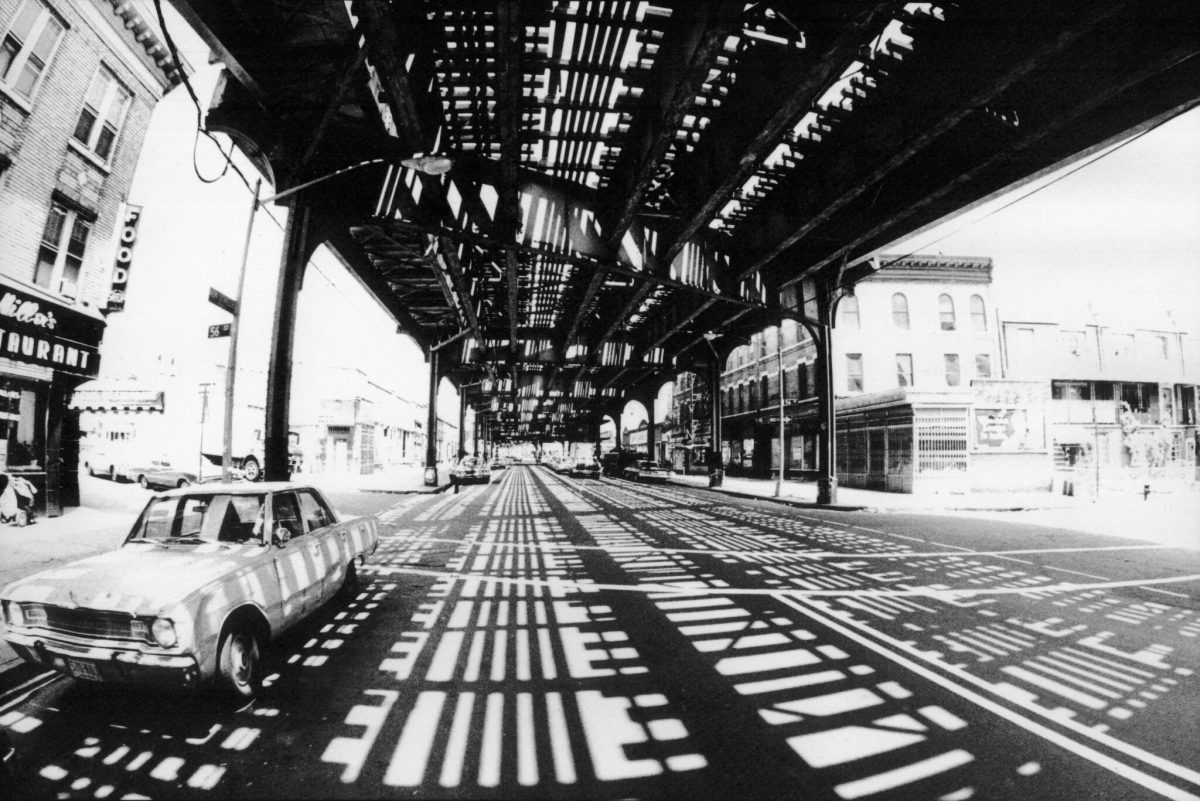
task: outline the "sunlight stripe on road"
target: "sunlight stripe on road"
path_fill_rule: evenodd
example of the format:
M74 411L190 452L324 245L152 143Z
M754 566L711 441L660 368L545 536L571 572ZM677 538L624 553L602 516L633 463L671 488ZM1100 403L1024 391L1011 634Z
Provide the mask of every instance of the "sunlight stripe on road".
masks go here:
M451 788L460 786L470 731L471 718L474 707L475 692L465 692L459 697L448 738L439 782L441 786Z
M385 785L412 787L419 786L423 781L427 765L435 740L434 735L447 695L439 691L426 691L420 693L414 706L408 717L383 780Z
M964 750L955 750L889 771L835 786L835 791L847 801L891 789L942 773L973 762L973 756Z

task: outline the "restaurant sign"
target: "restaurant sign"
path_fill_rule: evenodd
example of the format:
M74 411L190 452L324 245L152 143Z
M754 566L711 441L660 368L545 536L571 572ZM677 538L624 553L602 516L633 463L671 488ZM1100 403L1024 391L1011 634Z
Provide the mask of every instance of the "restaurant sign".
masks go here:
M138 225L143 207L130 204L122 204L121 219L116 247L116 255L106 312L122 311L125 306L126 292L134 245L136 241Z
M0 357L88 377L96 377L99 366L98 348L103 330L103 322L72 309L7 286L0 283Z

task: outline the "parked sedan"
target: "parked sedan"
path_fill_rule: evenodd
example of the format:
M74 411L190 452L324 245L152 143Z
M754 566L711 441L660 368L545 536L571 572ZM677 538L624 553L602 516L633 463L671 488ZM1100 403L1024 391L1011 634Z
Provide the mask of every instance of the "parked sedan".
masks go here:
M641 460L625 468L622 475L627 479L635 481L659 483L665 483L670 475L670 471L649 460Z
M450 469L451 484L490 483L491 477L491 471L489 465L476 457L465 457Z
M4 637L22 659L76 678L96 682L149 684L190 689L214 679L238 697L252 697L262 685L261 655L268 644L342 591L348 595L358 587L358 568L378 547L377 522L371 517L340 521L322 495L312 487L284 482L203 485L153 495L120 548L21 579L0 593L6 627Z
M601 470L599 463L594 460L579 460L574 463L569 472L570 477L575 478L584 478L599 479Z

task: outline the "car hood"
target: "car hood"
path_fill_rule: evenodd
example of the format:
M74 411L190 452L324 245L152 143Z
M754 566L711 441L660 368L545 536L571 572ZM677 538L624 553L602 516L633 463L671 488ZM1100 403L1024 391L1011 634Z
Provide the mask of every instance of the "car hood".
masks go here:
M158 614L210 584L227 580L262 547L256 544L229 545L216 543L163 546L147 543L126 545L117 550L74 562L24 578L10 585L4 590L3 597L8 600L139 614Z

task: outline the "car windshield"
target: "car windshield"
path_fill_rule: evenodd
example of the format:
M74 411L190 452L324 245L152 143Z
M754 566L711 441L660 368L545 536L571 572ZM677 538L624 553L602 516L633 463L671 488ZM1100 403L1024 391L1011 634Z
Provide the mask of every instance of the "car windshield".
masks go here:
M649 461L642 461L637 465L641 469L653 469L657 467L656 463Z
M265 495L204 494L157 498L150 502L129 538L129 542L148 541L171 543L225 542L234 543L250 541L261 535Z

